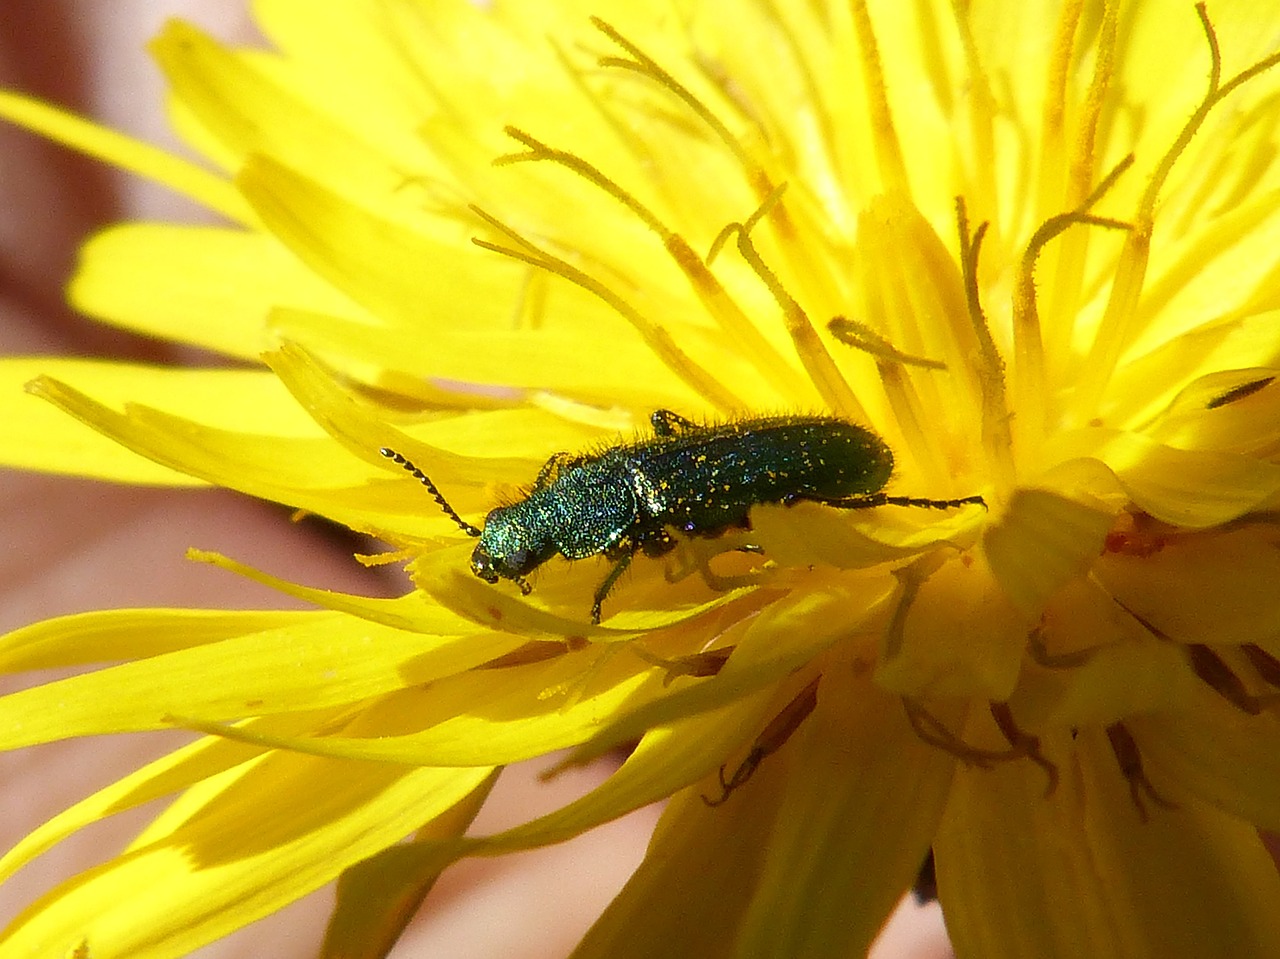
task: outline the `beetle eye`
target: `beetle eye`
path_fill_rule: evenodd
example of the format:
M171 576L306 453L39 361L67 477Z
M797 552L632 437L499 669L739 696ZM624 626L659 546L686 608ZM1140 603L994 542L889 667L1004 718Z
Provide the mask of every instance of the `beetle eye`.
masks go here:
M497 583L499 576L491 556L481 547L477 546L472 555L471 564L472 571L476 576L489 583Z

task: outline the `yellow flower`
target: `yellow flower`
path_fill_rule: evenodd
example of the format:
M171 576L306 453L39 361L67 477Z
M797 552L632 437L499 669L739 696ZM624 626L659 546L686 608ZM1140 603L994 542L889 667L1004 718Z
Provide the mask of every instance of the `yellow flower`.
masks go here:
M377 955L442 869L461 859L546 846L669 796L648 856L574 956L845 956L865 951L932 847L947 925L961 957L1280 955L1280 881L1255 828L1280 829L1279 323L1276 20L1243 3L1016 4L632 4L591 20L575 5L261 0L256 12L275 50L227 50L189 26L170 24L153 47L172 88L176 126L215 170L161 154L12 93L0 100L8 118L179 189L230 222L212 227L126 223L89 242L70 297L92 317L270 367L184 370L51 359L8 360L0 449L12 464L133 482L204 481L290 505L390 542L416 588L390 601L291 585L213 554L196 554L321 607L306 613L147 610L70 616L10 633L0 651L8 671L103 664L0 699L0 744L9 749L81 735L177 727L207 735L57 815L0 860L5 877L83 826L164 795L174 800L122 854L39 899L2 934L0 955L176 956L343 876L326 955ZM469 574L471 542L381 447L418 463L466 524L519 495L551 455L635 443L655 408L710 422L818 411L875 429L894 452L888 495L943 500L982 495L988 510L759 504L748 529L685 539L664 559L638 556L593 625L588 614L610 560L542 563L530 596ZM626 745L629 757L600 787L559 809L497 834L462 836L501 766L567 749L565 768Z

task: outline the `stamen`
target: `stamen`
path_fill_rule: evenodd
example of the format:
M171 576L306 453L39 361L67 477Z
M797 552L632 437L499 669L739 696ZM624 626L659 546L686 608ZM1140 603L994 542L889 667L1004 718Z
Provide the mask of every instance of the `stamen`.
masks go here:
M950 474L934 436L937 425L929 422L921 397L905 367L909 365L934 370L946 370L946 363L908 354L896 349L883 337L864 324L838 316L828 322L828 330L839 340L874 357L878 374L895 420L908 450L926 475L936 482L946 481Z
M647 664L665 670L667 674L663 681L664 688L680 677L703 678L715 676L719 673L736 647L729 646L683 656L671 659L654 655L637 642L624 644L628 650Z
M1037 216L1043 217L1062 207L1061 187L1065 177L1060 165L1068 156L1065 140L1065 118L1068 112L1067 97L1068 81L1072 74L1074 42L1085 0L1068 0L1062 7L1054 35L1052 51L1048 59L1041 125L1041 142L1036 154L1042 165L1036 176L1039 188L1036 203Z
M368 554L356 553L353 557L357 562L366 567L370 568L388 565L393 565L410 561L417 556L417 551L407 548L403 548L376 554Z
M982 434L983 447L992 466L998 488L1008 488L1013 482L1014 474L1013 453L1004 375L1005 365L996 345L981 305L977 273L979 253L988 224L980 224L975 233L970 235L964 197L956 197L957 222L960 245L962 277L968 311L977 340L979 357L976 364L982 400Z
M1041 751L1039 738L1024 732L1017 724L1007 703L993 703L989 704L990 713L1015 753L1026 757L1041 767L1046 773L1048 780L1044 794L1046 799L1055 792L1059 781L1058 767L1046 758Z
M1105 647L1100 645L1082 649L1074 652L1061 654L1050 652L1044 640L1044 630L1038 626L1028 634L1027 651L1033 662L1048 669L1074 669L1086 665L1097 651Z
M892 574L899 584L901 592L885 629L882 655L885 660L891 659L900 653L905 642L905 627L907 618L922 587L941 563L940 557L926 555L900 568L892 570Z
M968 744L921 704L904 696L902 700L908 721L914 733L925 743L948 753L963 762L981 769L990 769L994 763L1018 758L1019 754L1012 748L1005 750L992 750Z
M989 750L980 750L968 745L954 733L945 724L917 702L904 697L902 701L908 721L914 733L926 744L947 752L964 762L982 769L990 769L993 761L1009 756L1007 750L994 757Z
M1060 198L1055 198L1044 209L1073 209L1088 194L1096 176L1098 130L1107 100L1107 91L1115 69L1118 28L1118 2L1109 2L1104 5L1102 19L1097 31L1094 71L1083 104L1077 108L1079 119L1064 153L1068 160ZM1091 234L1086 231L1075 231L1066 235L1058 246L1048 289L1052 292L1047 312L1052 319L1049 328L1055 335L1047 347L1049 357L1072 356L1072 341L1084 296L1082 292ZM1075 28L1079 28L1078 18L1073 18Z
M526 152L501 155L493 160L494 166L503 166L524 162L551 161L576 173L618 201L656 233L665 239L670 232L646 206L596 167L581 157L571 152L555 149L516 127L508 125L504 129L505 133L527 148Z
M632 71L649 78L668 90L711 130L715 137L725 144L743 169L748 186L763 205L778 188L776 181L725 123L700 99L636 45L627 40L614 28L603 20L593 17L592 23L634 58L601 57L600 65ZM770 224L776 233L781 254L791 262L793 275L804 278L810 285L818 287L822 302L837 302L840 286L812 256L811 247L799 240L800 234L785 206L778 204L769 208ZM765 132L749 113L743 113L760 131L761 139L765 139Z
M598 17L592 16L590 21L594 26L627 52L633 59L614 57L600 57L600 65L633 71L648 77L667 89L691 110L729 149L747 173L748 180L756 189L760 197L767 196L774 188L767 174L725 124L695 95L637 46L626 39L610 24Z
M1092 416L1122 354L1141 331L1137 308L1145 277L1156 204L1174 165L1213 109L1240 86L1280 63L1280 51L1264 58L1221 83L1221 56L1215 31L1202 2L1196 6L1209 50L1210 68L1207 89L1201 102L1156 166L1139 201L1114 279L1111 294L1098 328L1099 333L1083 366L1084 375L1073 403L1076 420L1083 421Z
M498 166L524 162L547 161L562 166L596 186L634 215L659 237L666 251L684 275L705 307L739 351L749 358L760 374L784 395L798 395L804 393L804 380L796 374L794 366L783 358L766 339L708 267L711 257L705 264L684 238L667 227L657 215L632 194L594 165L572 152L556 149L515 127L507 126L504 132L528 148L527 152L503 155L494 161ZM774 190L753 216L757 217L775 205L786 185Z
M1217 409L1236 402L1260 391L1276 380L1275 376L1267 376L1242 384L1224 392L1208 401L1205 405L1206 410Z
M599 91L586 81L585 71L578 67L554 37L550 42L556 57L577 91L594 106L599 114L617 138L633 155L651 165L654 154L646 140L616 115L613 101L601 95ZM664 187L667 181L659 179L653 185L658 188Z
M744 223L728 224L723 232L737 235L737 247L740 254L766 286L782 310L787 330L795 345L797 354L826 405L831 409L852 419L866 421L866 413L834 361L803 308L789 293L779 278L765 262L752 241L748 226Z
M972 159L968 166L975 182L964 191L977 201L977 207L985 212L992 221L1001 222L999 207L1000 194L997 185L997 171L1000 166L994 141L994 120L1001 112L986 72L983 67L970 24L971 5L956 3L952 5L968 73L964 83L972 142L970 147Z
M1258 715L1266 707L1280 700L1280 694L1257 696L1249 693L1243 681L1214 650L1202 644L1188 644L1185 649L1193 670L1199 678L1240 710L1250 715Z
M1067 187L1067 196L1069 200L1084 196L1095 177L1095 164L1098 158L1097 139L1102 115L1107 103L1107 92L1115 70L1117 41L1119 25L1119 2L1108 2L1104 5L1102 21L1099 28L1093 73L1083 107L1083 114L1074 144Z
M1176 810L1178 806L1158 793L1144 771L1138 746L1132 735L1122 723L1117 723L1106 728L1107 736L1122 773L1129 783L1131 798L1142 822L1147 822L1149 818L1144 801L1144 796L1165 810Z
M1009 743L1009 749L996 750L970 745L918 702L905 697L902 701L911 728L922 741L951 755L963 762L988 771L994 764L1028 758L1045 770L1048 780L1045 793L1046 798L1055 793L1059 780L1058 767L1041 753L1039 738L1026 733L1017 726L1007 703L989 703L989 711L1001 733Z
M780 200L787 187L785 183L778 186L770 195L766 197L747 219L739 223L731 223L722 228L713 240L708 250L706 261L708 265L712 264L730 238L738 232L743 230L750 232L760 221Z
M811 713L817 704L817 691L821 679L814 679L769 723L756 739L747 756L726 781L725 774L726 766L720 766L718 777L722 792L720 796L713 800L704 795L702 799L710 808L722 805L734 791L746 783L765 759L780 749Z
M884 184L884 191L909 196L910 190L903 154L890 111L881 58L865 0L852 0L850 10L860 50L860 59L865 87L871 134L877 160L877 166Z
M1038 259L1045 246L1073 225L1092 225L1112 229L1130 230L1131 224L1108 218L1094 216L1088 212L1135 161L1131 153L1113 169L1079 206L1073 210L1047 218L1029 240L1020 263L1015 284L1012 309L1016 377L1015 384L1015 407L1019 412L1019 437L1020 449L1029 468L1035 470L1038 457L1037 453L1055 411L1049 411L1045 404L1050 397L1035 283L1035 271Z
M830 333L841 342L871 355L879 360L934 370L944 371L948 368L945 362L908 354L897 349L886 339L864 324L843 316L837 316L829 320L827 326Z
M567 280L596 295L631 323L658 358L682 381L714 407L724 412L741 409L744 405L738 397L678 347L665 327L651 322L605 284L561 258L539 248L478 207L472 206L472 211L492 227L513 241L516 247L509 247L477 238L471 240L477 246L546 270Z
M1256 644L1249 643L1241 647L1242 651L1252 667L1263 680L1269 685L1280 688L1280 660L1273 656Z

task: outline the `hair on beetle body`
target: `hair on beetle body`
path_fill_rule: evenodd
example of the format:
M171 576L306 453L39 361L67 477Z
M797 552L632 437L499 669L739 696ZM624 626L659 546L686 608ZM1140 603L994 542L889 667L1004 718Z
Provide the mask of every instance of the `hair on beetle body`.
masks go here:
M592 623L599 623L602 603L637 553L656 558L675 548L677 536L714 537L734 528L748 528L752 506L810 501L840 509L862 509L887 505L939 509L986 504L981 496L935 499L884 494L893 469L893 454L873 431L834 417L818 415L777 415L699 424L663 408L650 415L653 435L579 454L558 453L547 459L524 496L490 510L480 528L462 520L424 472L396 451L384 448L379 451L419 480L448 517L466 534L479 539L471 558L471 571L488 583L511 579L526 596L532 589L525 577L557 554L571 560L603 555L614 564L595 592L591 612Z

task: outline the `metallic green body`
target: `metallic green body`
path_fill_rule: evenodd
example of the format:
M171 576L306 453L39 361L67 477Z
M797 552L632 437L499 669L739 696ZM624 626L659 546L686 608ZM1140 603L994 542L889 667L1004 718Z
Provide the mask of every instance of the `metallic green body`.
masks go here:
M532 589L524 576L558 554L573 560L603 554L615 563L596 591L591 612L593 622L599 623L602 603L637 551L657 557L676 545L670 531L691 536L715 536L732 527L748 528L752 506L808 500L841 509L863 509L887 505L939 509L986 504L981 494L945 500L884 494L895 461L888 447L871 431L836 418L821 416L785 416L750 418L721 424L699 425L661 408L651 415L654 437L581 455L556 454L542 467L529 494L519 502L490 511L482 529L467 522L455 511L426 474L397 451L384 447L379 452L415 477L463 532L479 539L471 560L472 571L487 583L509 578L527 595Z
M492 582L501 577L517 579L559 553L572 560L602 554L619 559L640 550L658 556L673 545L668 529L695 536L714 536L732 527L746 527L752 506L805 499L849 501L881 491L892 473L893 456L887 447L873 432L838 419L819 416L788 416L748 419L702 427L661 409L652 416L656 436L575 458L562 455L549 461L527 499L489 512L471 563L476 574Z

